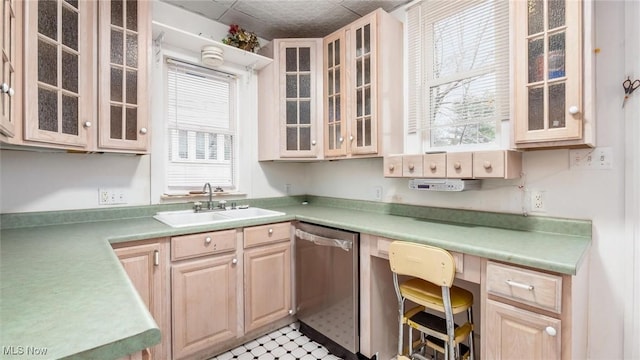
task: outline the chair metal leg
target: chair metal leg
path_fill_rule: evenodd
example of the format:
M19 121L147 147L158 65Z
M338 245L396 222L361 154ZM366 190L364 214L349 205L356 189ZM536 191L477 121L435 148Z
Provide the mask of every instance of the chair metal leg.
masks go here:
M473 327L469 334L469 347L470 355L469 359L471 360L475 360L474 339L474 334ZM474 325L473 320L472 307L467 308L468 322Z
M399 288L398 277L396 273L393 273L393 279L394 287L396 292L398 303L398 307L399 315L398 319L399 325L398 350L398 354L399 356L403 354L403 328L404 306L404 299L401 294Z

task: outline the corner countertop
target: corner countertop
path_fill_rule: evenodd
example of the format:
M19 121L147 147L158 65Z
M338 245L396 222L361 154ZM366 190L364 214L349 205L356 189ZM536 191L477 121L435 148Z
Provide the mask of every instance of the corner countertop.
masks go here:
M576 273L590 246L592 236L520 230L509 229L371 212L361 210L319 205L288 205L282 206L260 206L287 213L283 216L184 228L172 228L148 216L76 223L22 227L0 230L0 345L16 354L16 359L45 358L86 358L115 359L157 344L161 338L159 329L129 280L111 247L111 243L138 240L296 220L402 240L425 243L468 254L571 275ZM35 351L46 351L46 356L36 355Z

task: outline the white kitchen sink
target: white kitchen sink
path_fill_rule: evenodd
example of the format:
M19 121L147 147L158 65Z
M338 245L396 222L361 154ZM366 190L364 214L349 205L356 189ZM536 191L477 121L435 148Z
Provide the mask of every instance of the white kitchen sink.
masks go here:
M219 223L237 220L271 217L283 215L286 213L259 208L252 207L250 208L209 211L195 212L192 210L187 210L160 212L153 216L157 220L162 222L172 227L182 227L204 225Z

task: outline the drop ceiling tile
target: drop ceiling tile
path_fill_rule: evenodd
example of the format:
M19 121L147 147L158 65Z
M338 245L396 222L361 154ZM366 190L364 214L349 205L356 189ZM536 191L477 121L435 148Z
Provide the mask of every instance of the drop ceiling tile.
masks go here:
M361 16L363 16L379 8L383 8L385 11L389 12L402 5L407 3L409 1L401 0L371 0L367 1L357 0L344 0L341 5L355 12Z
M194 0L163 0L166 2L183 8L192 12L200 14L208 18L213 20L217 20L230 8L234 1L230 1Z

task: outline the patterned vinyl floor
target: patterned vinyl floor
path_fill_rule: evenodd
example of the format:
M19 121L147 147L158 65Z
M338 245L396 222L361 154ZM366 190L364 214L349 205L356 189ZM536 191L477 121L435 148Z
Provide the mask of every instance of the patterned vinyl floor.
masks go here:
M209 360L272 360L276 359L287 360L293 360L297 359L306 360L339 360L341 359L329 353L327 349L321 345L313 341L298 331L299 326L296 322L255 340L212 358Z

